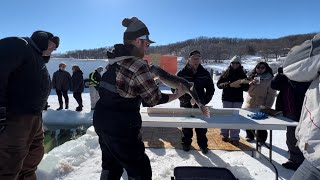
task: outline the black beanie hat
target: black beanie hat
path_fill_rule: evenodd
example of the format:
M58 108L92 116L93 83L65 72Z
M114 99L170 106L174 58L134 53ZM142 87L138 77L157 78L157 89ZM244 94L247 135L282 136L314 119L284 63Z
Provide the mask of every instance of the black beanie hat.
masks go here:
M192 50L189 54L189 57L196 55L200 57L201 57L201 55L199 51L195 50L193 52Z
M60 43L60 38L57 36L53 36L53 37L49 39L51 41L56 44L56 48L58 48Z
M43 51L48 49L48 40L50 40L56 44L58 48L59 44L59 37L53 35L52 33L44 31L36 31L32 34L31 38L40 50Z
M148 39L149 43L154 43L154 41L151 41L148 36L149 36L150 33L149 33L148 29L145 24L136 17L131 17L133 18L127 18L123 19L122 24L123 26L127 28L124 33L123 39L125 44L128 40L134 40L139 37L146 35L147 39Z

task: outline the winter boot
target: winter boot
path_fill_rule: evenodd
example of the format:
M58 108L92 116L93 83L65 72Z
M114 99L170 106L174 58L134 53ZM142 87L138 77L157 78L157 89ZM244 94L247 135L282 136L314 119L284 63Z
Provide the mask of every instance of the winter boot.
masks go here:
M206 147L200 147L201 151L203 154L207 154L208 152L208 148Z
M82 112L82 106L78 106L76 109L76 111L80 112L81 110Z
M51 106L47 104L49 103L47 102L44 108L43 109L43 110L47 110L49 106L50 107Z
M183 146L183 150L187 152L190 150L190 145L182 144Z
M231 141L230 140L228 137L224 137L223 135L222 140L222 141L227 142Z
M60 105L58 109L55 110L62 110L63 108L63 103L61 102L59 102L59 106Z
M238 147L239 145L239 140L232 140L229 142L233 145Z
M289 160L287 162L282 164L282 166L288 169L290 169L296 171L299 167L301 164L293 162Z
M68 109L68 104L66 104L65 107L65 109Z

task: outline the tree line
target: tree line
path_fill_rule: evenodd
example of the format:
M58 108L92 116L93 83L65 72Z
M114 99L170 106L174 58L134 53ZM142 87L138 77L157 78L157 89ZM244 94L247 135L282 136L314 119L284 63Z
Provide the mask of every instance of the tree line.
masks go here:
M165 55L173 55L187 58L189 52L193 50L198 50L201 52L203 59L212 60L217 60L230 59L232 56L237 55L241 56L246 55L257 55L263 57L266 61L270 58L276 58L282 56L286 56L290 49L295 46L300 44L307 40L312 38L317 33L310 33L306 34L291 35L275 39L268 39L264 38L260 39L227 38L223 37L222 38L212 37L213 38L205 37L200 37L170 44L166 45L156 46L152 46L149 48L147 53L153 53ZM54 57L66 58L89 59L107 59L106 51L112 49L111 45L110 47L106 47L86 50L79 50L69 51L65 53L61 54L55 54Z

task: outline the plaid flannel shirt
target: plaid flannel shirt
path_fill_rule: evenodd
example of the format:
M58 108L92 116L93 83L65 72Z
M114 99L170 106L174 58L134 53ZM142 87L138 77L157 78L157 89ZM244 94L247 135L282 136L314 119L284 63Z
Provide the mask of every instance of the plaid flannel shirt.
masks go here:
M120 67L116 74L116 83L117 91L122 97L129 98L134 98L140 96L149 106L153 106L157 105L162 97L161 92L158 86L157 86L149 69L147 62L141 59L135 57L135 58L126 59L117 63Z

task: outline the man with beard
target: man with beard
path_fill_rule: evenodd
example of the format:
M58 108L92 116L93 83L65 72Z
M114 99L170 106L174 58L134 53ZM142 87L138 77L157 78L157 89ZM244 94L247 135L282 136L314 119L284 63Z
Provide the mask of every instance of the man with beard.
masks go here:
M149 31L145 24L136 17L131 18L126 18L121 22L126 28L123 39L125 44L116 44L111 52L107 53L109 64L106 71L103 75L99 85L99 90L100 98L96 105L93 117L93 124L99 137L99 142L102 153L102 168L101 179L120 179L123 172L123 168L126 169L129 179L152 180L152 175L150 161L145 152L144 142L143 144L140 131L142 123L141 116L139 112L142 99L145 105L152 106L162 103L166 103L182 96L184 92L177 90L176 94L162 94L155 82L147 64L143 59L145 52L152 42L149 38Z

